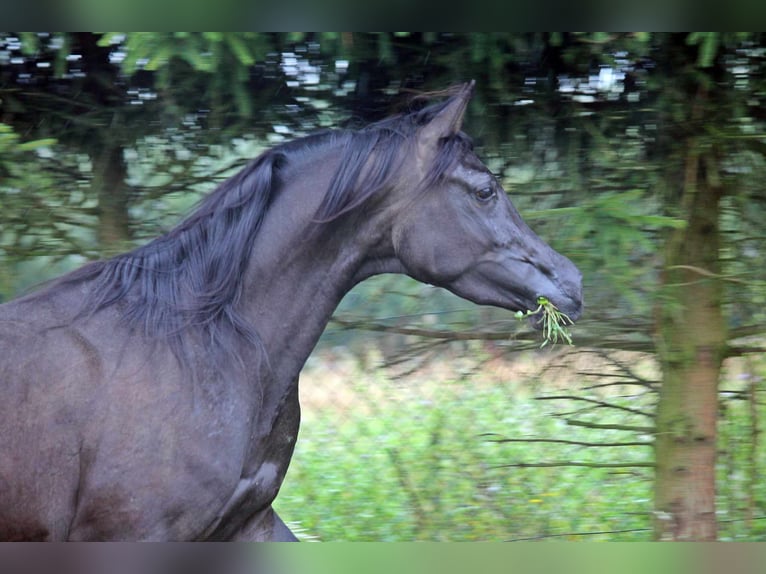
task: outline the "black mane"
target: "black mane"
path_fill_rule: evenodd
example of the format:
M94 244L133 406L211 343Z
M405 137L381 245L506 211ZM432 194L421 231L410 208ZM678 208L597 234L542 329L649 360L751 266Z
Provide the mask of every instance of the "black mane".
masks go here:
M239 362L242 338L259 349L261 345L256 329L241 314L240 306L245 270L261 226L274 198L282 189L280 173L287 166L299 166L302 157L322 151L327 146L340 146L340 164L315 215L317 224L327 224L357 208L390 185L407 153L414 144L417 131L448 104L449 100L415 112L389 118L359 130L333 130L277 146L265 152L203 199L195 210L175 228L147 244L108 260L91 263L55 282L52 287L92 280L80 316L88 316L113 305L118 309L125 324L135 332L150 338L165 340L183 365L190 357L190 329L198 334L198 340L224 367ZM470 138L461 133L442 141L439 153L421 187L436 182L471 146ZM371 160L370 169L361 171Z

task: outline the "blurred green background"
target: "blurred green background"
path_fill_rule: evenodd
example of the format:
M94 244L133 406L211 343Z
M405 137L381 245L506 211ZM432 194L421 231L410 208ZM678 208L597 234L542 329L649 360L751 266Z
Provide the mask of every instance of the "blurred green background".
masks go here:
M356 127L408 108L411 97L475 78L477 85L464 128L534 231L580 266L585 278L586 314L572 330L575 345L540 348L541 339L507 312L474 306L445 292L401 277L374 277L348 294L306 368L301 388L304 419L296 453L276 507L305 540L653 540L760 540L766 538L766 488L761 480L766 454L762 439L766 317L766 164L766 42L756 33L71 33L20 33L0 32L0 302L89 260L122 252L172 228L203 194L270 145L331 127Z

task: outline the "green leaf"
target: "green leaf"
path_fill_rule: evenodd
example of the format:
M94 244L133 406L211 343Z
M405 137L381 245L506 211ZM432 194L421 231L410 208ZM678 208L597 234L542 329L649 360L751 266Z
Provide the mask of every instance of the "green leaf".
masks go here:
M687 225L687 221L682 219L665 216L653 215L643 215L635 217L636 221L642 224L653 227L659 228L684 229Z
M54 146L57 142L57 138L44 138L42 139L36 140L22 143L17 146L18 151L29 151L44 147Z
M69 37L66 33L61 36L63 40L62 45L55 55L53 64L55 77L61 78L66 74L68 67L67 61L66 59L70 51L70 44Z
M718 49L720 38L720 33L716 32L694 32L689 34L686 39L686 45L699 45L697 61L697 66L704 68L712 66L715 60Z
M224 34L220 32L203 32L202 34L205 39L212 42L219 42L223 41Z
M139 61L150 58L155 48L156 35L149 33L129 33L125 44L126 56L122 64L122 69L126 74L131 75L136 72Z
M244 65L249 66L254 64L255 60L247 45L242 41L236 33L228 33L225 38L228 45L239 61Z
M610 33L604 32L593 32L590 38L591 42L598 44L603 44L609 42L612 38Z
M145 70L150 71L156 71L161 67L167 64L173 54L172 46L168 44L165 44L158 47L155 53L148 61L144 67Z
M212 72L215 59L203 55L200 50L191 45L187 45L178 53L178 57L184 60L192 66L195 70L203 72Z
M97 42L97 46L102 47L108 47L117 42L124 36L124 33L118 32L109 32L101 35Z
M698 55L698 60L697 62L698 66L705 68L713 65L717 52L719 41L719 33L715 32L710 32L706 34Z
M23 32L18 34L21 41L21 50L24 55L29 56L34 56L37 52L39 48L39 40L38 36L34 33L28 32Z

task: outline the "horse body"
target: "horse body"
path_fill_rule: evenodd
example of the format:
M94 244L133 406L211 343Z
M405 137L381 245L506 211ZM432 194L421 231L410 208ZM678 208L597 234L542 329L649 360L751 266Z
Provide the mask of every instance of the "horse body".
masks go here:
M151 350L135 338L126 337L126 344L104 344L98 319L81 326L56 330L27 323L14 325L36 333L13 342L14 333L3 333L2 348L10 348L20 360L13 369L3 369L3 381L15 382L11 389L5 388L1 429L3 440L0 468L0 537L7 539L196 539L216 518L216 510L224 506L227 493L234 493L244 465L254 408L261 402L253 396L254 389L232 381L209 390L203 383L193 386L168 367L161 350ZM72 298L58 296L52 304L73 303ZM32 311L23 302L15 306L22 312Z
M297 187L274 204L261 232L274 239L253 253L245 271L244 314L257 326L265 348L259 353L243 348L239 369L248 376L222 378L207 365L204 340L189 349L195 378L178 368L168 348L132 333L120 323L120 307L107 309L83 322L74 319L90 284L75 284L4 305L0 323L3 350L7 353L1 380L13 383L18 400L5 400L0 428L4 449L14 449L13 462L0 465L0 538L170 540L290 537L270 508L287 468L298 432L297 376L343 292L352 284L363 243L313 237L326 248L320 253L296 249L311 222L310 206L322 199L310 187L323 185L321 174L313 171L312 186ZM36 455L30 456L30 437L46 442ZM290 217L304 220L302 225L284 225ZM331 253L333 242L345 253Z
M350 135L330 135L268 152L213 194L190 219L167 236L111 262L97 262L39 292L0 307L0 382L4 395L0 415L0 539L94 540L290 540L293 536L271 507L291 458L299 427L298 374L340 300L357 282L377 273L403 273L446 288L473 301L515 309L532 308L541 294L576 319L582 308L580 272L528 229L492 176L470 149L458 129L472 89L468 84L447 102L396 123L373 125L360 142Z

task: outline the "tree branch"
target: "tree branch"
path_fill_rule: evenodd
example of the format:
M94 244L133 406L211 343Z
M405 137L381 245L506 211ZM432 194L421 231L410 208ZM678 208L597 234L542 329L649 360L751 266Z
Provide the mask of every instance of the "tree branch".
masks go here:
M543 468L566 467L601 468L654 468L655 464L651 462L614 463L597 463L568 461L561 461L557 462L523 463L516 463L500 465L494 468Z
M556 395L552 396L546 396L534 397L535 400L569 400L587 402L598 406L617 409L620 410L649 418L654 418L654 414L647 413L637 409L635 409L584 397L580 397L572 395Z
M546 439L524 438L489 438L489 442L500 443L520 442L529 443L548 443L563 444L590 447L611 447L634 446L652 446L653 443L644 441L632 441L607 443L580 441L561 439ZM499 436L494 433L485 433L478 436Z
M548 538L567 537L585 536L622 533L643 532L651 532L652 529L648 528L637 528L635 529L624 529L612 530L594 531L574 532L550 534L546 534L529 537L518 538L506 540L506 542L531 541L544 539Z
M615 386L621 387L624 386L639 386L645 389L647 389L644 394L648 392L655 392L655 385L649 383L631 380L626 380L624 381L619 381L608 383L604 383L591 385L582 387L583 391L593 390ZM595 373L589 373L590 376L599 376ZM631 395L634 396L642 396L640 395ZM604 375L602 376L606 377L609 375ZM577 373L581 375L584 373Z
M355 329L376 332L382 332L455 341L481 340L494 341L516 342L520 343L519 347L533 349L539 345L539 335L533 331L512 332L508 331L455 331L444 329L429 329L418 327L406 327L390 325L364 320L351 320L339 317L332 317L331 322L342 329ZM575 341L578 347L587 347L616 350L645 352L654 353L654 344L650 341L628 341L616 339L609 340L599 336L586 336L576 336Z
M646 434L655 434L655 427L647 427L630 425L608 424L590 423L592 422L569 419L565 419L566 425L603 430L622 430Z
M336 317L332 317L331 322L345 329L355 329L379 332L383 332L439 339L452 340L508 340L510 336L509 332L480 331L457 331L417 328L418 327L403 327L363 321L353 321Z

